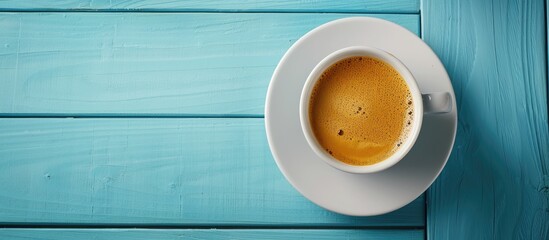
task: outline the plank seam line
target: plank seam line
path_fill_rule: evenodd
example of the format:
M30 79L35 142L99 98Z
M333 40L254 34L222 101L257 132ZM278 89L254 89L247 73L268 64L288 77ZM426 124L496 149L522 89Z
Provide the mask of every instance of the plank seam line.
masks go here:
M104 224L100 225L96 224L50 224L8 223L0 223L0 229L4 228L39 229L49 228L54 229L126 229L130 228L139 229L205 229L232 230L425 230L425 227L417 226L293 226L289 225L285 226L263 226L259 225L257 226L251 225L225 226L221 225L217 226L213 225L212 226L190 225L156 225L134 224L112 224L114 225Z
M307 14L324 14L328 13L333 14L363 14L396 15L419 15L419 11L303 11L281 10L228 10L230 9L222 10L194 9L170 10L138 9L103 9L99 10L93 9L69 9L65 10L57 9L42 9L30 10L18 9L0 8L0 13L141 13L145 14L150 13L255 13L263 13L267 14L274 13L284 13Z
M65 118L69 119L76 118L88 118L92 119L99 118L136 118L134 119L145 118L149 119L156 118L173 118L177 119L194 118L249 118L253 119L258 118L264 118L264 114L130 114L132 113L126 114L0 114L0 118L6 119L15 118Z
M424 235L424 239L427 240L429 239L428 234L428 205L429 187L424 193ZM423 19L424 17L423 6L424 0L420 0L419 17L419 36L423 41L424 33L424 29L423 25L424 23Z
M545 36L545 46L546 62L545 67L546 87L546 98L547 96L546 103L547 108L546 110L548 115L549 113L549 29L548 22L549 24L548 13L548 8L549 0L545 0L544 3L545 24L545 28L544 30L546 31ZM549 126L549 121L547 123Z

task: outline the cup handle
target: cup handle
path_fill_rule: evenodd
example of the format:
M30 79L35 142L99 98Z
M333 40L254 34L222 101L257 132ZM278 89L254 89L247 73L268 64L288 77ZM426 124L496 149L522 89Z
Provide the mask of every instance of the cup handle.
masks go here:
M447 113L451 111L452 109L451 95L447 92L438 92L436 93L422 94L423 106L425 115L426 114L436 114Z

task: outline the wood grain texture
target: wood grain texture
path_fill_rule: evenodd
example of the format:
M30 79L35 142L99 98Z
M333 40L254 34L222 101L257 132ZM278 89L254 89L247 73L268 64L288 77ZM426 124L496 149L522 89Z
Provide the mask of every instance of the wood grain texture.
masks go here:
M201 226L256 226L260 225L299 226L424 226L424 198L420 197L404 208L392 213L375 217L350 217L328 212L308 201L289 185L278 169L269 151L262 119L81 119L77 118L25 119L4 119L0 120L0 180L2 187L0 194L0 222L7 224L123 224Z
M0 114L58 114L69 113L74 116L90 114L251 114L262 116L267 87L275 67L286 50L301 36L318 25L335 19L358 15L335 14L274 14L236 13L226 14L202 13L0 13ZM400 24L414 32L419 33L419 15L364 15L383 18Z
M385 239L400 240L422 240L424 235L423 230L282 230L219 230L213 229L209 230L187 229L183 230L169 229L11 229L7 229L0 229L0 239L16 240L21 239L50 240L66 240L83 239L106 240L117 239L121 240L160 239L195 239L193 240L206 239L230 240L237 239L249 240L266 239L278 239L327 240L332 239L363 240Z
M359 12L378 13L382 12L401 13L419 13L419 0L350 0L342 1L320 0L220 0L213 1L193 0L178 1L166 0L103 0L85 1L75 0L53 1L11 0L2 0L0 3L0 10L9 11L57 11L61 10L80 11L98 11L102 10L115 11L208 11L217 12L221 11L234 12L347 12Z
M441 58L450 74L457 97L459 125L457 138L452 155L445 169L428 193L428 239L549 239L549 141L547 108L546 43L544 1L484 1L462 0L445 1L425 0L423 4L423 35L425 40Z

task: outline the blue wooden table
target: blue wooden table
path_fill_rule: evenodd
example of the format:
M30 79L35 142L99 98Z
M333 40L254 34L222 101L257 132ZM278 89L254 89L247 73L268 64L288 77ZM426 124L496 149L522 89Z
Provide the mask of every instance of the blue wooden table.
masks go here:
M547 80L547 3L542 0L509 1L441 0L247 1L243 0L215 1L127 0L62 1L2 0L0 9L0 239L372 239L549 239L549 148ZM421 36L439 56L448 70L457 96L459 120L457 140L447 166L431 188L408 206L389 214L373 217L349 217L328 212L308 201L289 185L275 165L266 140L263 116L266 90L273 70L285 51L303 34L323 23L348 16L373 16L393 21Z

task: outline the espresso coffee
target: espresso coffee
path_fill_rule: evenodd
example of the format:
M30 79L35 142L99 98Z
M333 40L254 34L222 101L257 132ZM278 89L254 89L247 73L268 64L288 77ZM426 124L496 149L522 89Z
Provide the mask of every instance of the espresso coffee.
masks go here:
M394 154L405 141L412 125L413 117L413 103L410 91L403 77L389 64L376 58L359 56L347 58L339 61L327 68L318 79L312 91L309 104L309 120L316 139L325 151L341 162L351 165L360 166L371 165L382 161Z

